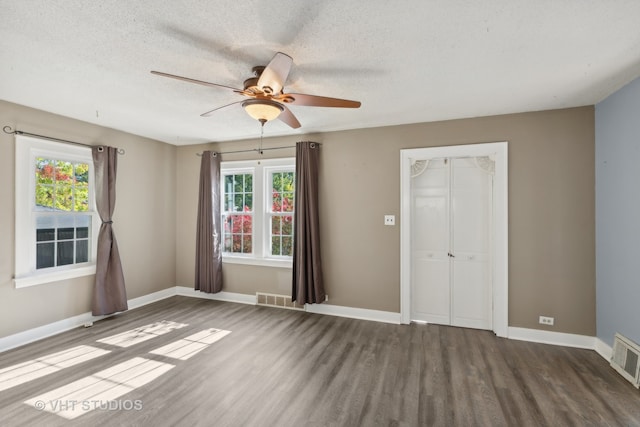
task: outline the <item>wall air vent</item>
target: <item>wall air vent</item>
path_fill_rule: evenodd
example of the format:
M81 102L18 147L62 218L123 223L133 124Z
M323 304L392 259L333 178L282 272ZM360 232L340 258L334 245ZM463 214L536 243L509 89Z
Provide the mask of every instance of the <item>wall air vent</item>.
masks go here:
M257 300L257 305L261 305L266 306L284 308L289 309L300 310L304 311L305 307L301 305L296 302L291 300L291 296L274 294L256 292Z
M612 358L610 363L612 367L637 388L640 388L640 346L629 339L617 333L615 335Z

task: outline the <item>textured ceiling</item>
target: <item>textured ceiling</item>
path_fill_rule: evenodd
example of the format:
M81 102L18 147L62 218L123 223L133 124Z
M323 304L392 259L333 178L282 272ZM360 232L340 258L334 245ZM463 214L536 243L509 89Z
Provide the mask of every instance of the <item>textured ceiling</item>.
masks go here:
M149 74L155 70L240 88L254 65L265 65L278 50L293 57L294 63L284 91L360 100L361 109L339 109L290 106L303 126L295 131L279 121L266 123L264 136L299 134L560 108L594 104L640 75L640 0L560 0L442 1L256 0L179 1L173 0L96 0L0 0L0 99L178 145L253 138L260 135L260 126L237 105L224 109L207 118L199 117L202 112L242 99L231 91L192 84Z

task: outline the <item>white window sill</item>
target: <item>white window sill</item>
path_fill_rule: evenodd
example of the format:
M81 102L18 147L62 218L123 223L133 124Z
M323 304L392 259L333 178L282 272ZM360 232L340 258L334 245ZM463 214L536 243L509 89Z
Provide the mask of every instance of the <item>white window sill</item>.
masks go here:
M223 254L222 262L229 264L239 264L260 266L285 268L292 269L293 264L292 260L288 259L263 259L244 257L224 256Z
M69 279L96 274L96 267L94 263L83 267L79 267L63 270L40 272L20 277L15 277L14 280L15 288L17 289Z

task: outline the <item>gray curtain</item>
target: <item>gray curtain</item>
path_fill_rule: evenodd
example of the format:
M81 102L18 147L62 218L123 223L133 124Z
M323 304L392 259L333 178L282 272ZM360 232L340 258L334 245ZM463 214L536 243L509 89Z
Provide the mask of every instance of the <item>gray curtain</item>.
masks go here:
M216 293L222 291L222 266L220 192L220 156L209 151L205 151L202 155L200 173L196 244L195 289L208 293Z
M102 222L99 232L98 238L96 260L96 275L93 295L92 310L92 315L105 315L128 310L125 284L121 261L112 223L112 216L114 211L116 198L117 149L113 147L93 147L92 151L95 173L95 193L97 210Z
M296 172L294 226L293 271L292 299L300 304L311 303L321 303L325 301L325 294L321 264L320 240L318 202L318 180L319 148L318 144L306 141L296 143Z

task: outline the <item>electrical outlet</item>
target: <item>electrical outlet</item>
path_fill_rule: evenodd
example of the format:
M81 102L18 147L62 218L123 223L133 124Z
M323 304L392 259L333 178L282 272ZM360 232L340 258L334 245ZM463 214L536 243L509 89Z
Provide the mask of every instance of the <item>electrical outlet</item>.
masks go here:
M384 225L391 226L395 225L395 215L385 215L384 218Z
M544 325L548 325L550 326L554 325L554 318L552 317L543 316L539 316L539 323Z

